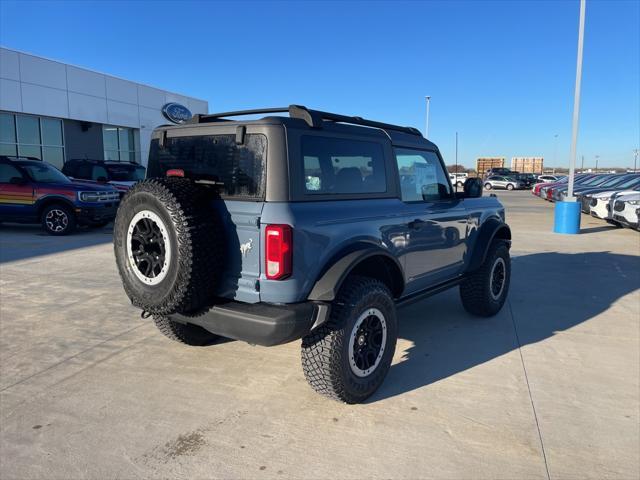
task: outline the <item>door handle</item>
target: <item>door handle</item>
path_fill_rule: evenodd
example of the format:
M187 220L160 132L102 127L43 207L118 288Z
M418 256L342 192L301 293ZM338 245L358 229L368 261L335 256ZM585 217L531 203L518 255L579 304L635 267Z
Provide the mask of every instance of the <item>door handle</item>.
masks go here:
M411 229L419 229L423 226L427 224L428 223L420 219L416 219L408 223L408 227Z

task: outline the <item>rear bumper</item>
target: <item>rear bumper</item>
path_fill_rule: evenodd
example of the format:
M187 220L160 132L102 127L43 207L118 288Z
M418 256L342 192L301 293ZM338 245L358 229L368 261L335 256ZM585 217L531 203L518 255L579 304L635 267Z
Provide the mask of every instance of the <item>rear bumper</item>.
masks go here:
M309 302L281 305L262 303L251 304L232 301L221 305L216 305L206 312L202 314L191 316L176 314L168 316L171 320L183 323L191 323L202 327L214 334L263 346L270 346L282 344L301 338L310 332L314 326L324 323L329 312L328 304Z

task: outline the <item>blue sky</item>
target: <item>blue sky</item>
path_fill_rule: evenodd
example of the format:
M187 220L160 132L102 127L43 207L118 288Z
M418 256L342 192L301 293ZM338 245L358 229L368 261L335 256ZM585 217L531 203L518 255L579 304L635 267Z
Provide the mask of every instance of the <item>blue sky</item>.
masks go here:
M209 100L211 111L302 103L312 107L424 128L425 95L432 95L430 138L439 145L448 164L454 161L455 131L460 134L459 162L471 167L477 156L507 156L544 155L546 165L568 166L575 73L579 4L577 0L557 1L297 2L220 3L216 2L18 2L0 1L0 41L2 45ZM587 0L583 86L578 154L585 156L585 166L593 165L598 154L600 165L632 166L632 149L640 147L640 1ZM556 155L554 135L558 136Z

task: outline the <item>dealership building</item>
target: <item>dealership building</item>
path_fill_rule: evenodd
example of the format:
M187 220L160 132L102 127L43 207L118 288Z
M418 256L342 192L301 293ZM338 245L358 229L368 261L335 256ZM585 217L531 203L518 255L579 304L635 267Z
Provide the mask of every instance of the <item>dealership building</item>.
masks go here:
M179 123L191 114L208 113L208 101L171 92L78 67L5 48L0 48L0 155L36 157L61 168L64 162L73 159L86 159L132 161L146 165L151 133L156 126L172 122Z

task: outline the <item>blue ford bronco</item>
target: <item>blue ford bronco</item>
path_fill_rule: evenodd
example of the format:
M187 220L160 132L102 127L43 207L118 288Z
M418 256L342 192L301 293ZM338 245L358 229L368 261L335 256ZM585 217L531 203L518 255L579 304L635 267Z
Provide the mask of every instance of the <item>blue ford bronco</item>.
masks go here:
M362 402L379 388L392 363L398 332L397 307L457 286L465 309L478 316L494 316L503 306L509 289L511 232L505 221L504 209L495 196L483 197L481 179L467 179L462 192L454 191L437 146L424 138L418 130L294 105L287 107L195 116L184 124L158 127L152 135L147 178L133 187L122 200L114 227L114 246L118 268L128 297L168 338L190 345L211 344L219 335L269 347L302 338L302 365L306 379L317 392L346 403ZM266 114L262 119L242 120L239 116Z

